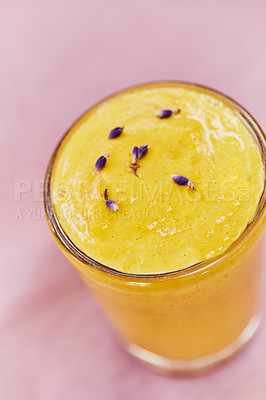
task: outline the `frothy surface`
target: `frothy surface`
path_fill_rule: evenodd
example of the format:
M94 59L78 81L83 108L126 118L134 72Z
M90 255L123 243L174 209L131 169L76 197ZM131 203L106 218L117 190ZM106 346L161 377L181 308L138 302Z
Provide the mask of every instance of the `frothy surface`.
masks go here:
M236 112L219 98L191 88L171 84L164 86L152 85L134 89L114 97L91 110L74 125L63 142L58 153L52 175L52 195L57 217L64 231L80 250L99 262L118 270L130 273L155 273L178 270L221 254L238 238L254 215L263 189L264 181L264 171L259 151L252 136ZM149 151L139 162L138 178L127 166L131 161L132 147L149 144ZM175 174L185 176L193 182L196 192L174 183L170 177ZM180 108L182 112L167 119L159 119L155 115L158 110ZM109 198L119 204L119 210L116 214L106 207L103 195L104 189L108 189ZM94 168L96 160L106 153L111 153L103 170L95 173ZM117 126L125 126L122 135L115 139L107 139L109 131Z

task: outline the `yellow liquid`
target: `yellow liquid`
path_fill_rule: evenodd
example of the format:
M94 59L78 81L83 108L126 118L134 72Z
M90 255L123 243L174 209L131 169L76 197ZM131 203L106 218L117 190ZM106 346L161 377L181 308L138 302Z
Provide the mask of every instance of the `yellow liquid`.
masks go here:
M188 368L208 364L205 357L212 356L217 360L233 353L247 338L240 336L256 317L258 312L262 260L259 248L266 217L264 207L255 225L247 225L254 215L264 186L264 168L259 151L251 134L244 124L236 107L225 98L202 88L174 83L148 85L116 95L90 110L72 127L60 145L51 170L51 188L53 207L60 225L74 244L91 258L117 270L128 273L146 274L180 270L175 273L157 276L116 274L85 262L71 252L55 229L52 220L48 220L57 243L93 291L125 344L166 359L188 363ZM149 144L149 152L139 162L138 178L126 167L131 160L132 147ZM196 192L175 184L170 177L174 174L185 175L195 184ZM161 121L154 115L159 109L181 108L181 113ZM101 172L94 172L94 165L98 157L108 152L112 155ZM116 214L105 206L103 192L107 187L110 199L117 202L119 210ZM107 139L110 129L121 125L125 127L121 136L113 140ZM145 360L158 365L154 358L144 355ZM191 268L183 269L201 261L207 262ZM245 229L240 242L236 240ZM217 355L226 348L224 356Z
M253 138L235 111L221 100L191 88L169 86L163 87L152 87L138 88L114 97L88 112L70 131L62 145L55 164L52 185L54 204L58 219L65 232L80 250L102 264L127 273L157 273L179 270L221 254L238 238L254 215L264 186L264 172L260 154ZM139 162L138 178L127 166L131 161L132 147L149 144L149 152ZM196 188L195 193L185 186L177 186L170 177L175 174L183 175L190 179ZM119 212L114 213L106 207L103 195L104 189L108 189L109 198L119 204ZM167 119L155 117L157 110L179 108L182 112ZM94 171L95 160L106 153L110 153L105 168L99 172ZM118 126L124 126L124 130L120 137L111 140L107 138L109 131Z

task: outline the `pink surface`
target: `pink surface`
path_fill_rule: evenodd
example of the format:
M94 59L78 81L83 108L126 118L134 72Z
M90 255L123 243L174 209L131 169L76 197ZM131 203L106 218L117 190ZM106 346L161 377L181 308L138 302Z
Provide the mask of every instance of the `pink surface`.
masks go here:
M189 80L212 86L232 96L249 109L260 122L266 128L266 55L265 48L266 26L266 1L184 1L164 0L122 1L12 0L0 1L0 41L1 45L0 80L0 152L1 206L0 331L0 400L81 400L160 399L261 400L266 398L265 362L266 354L266 318L251 345L236 358L219 369L203 377L174 379L157 375L145 369L121 350L116 343L110 327L89 292L54 243L43 216L41 198L38 187L55 144L74 119L94 102L113 91L139 82L163 79ZM23 180L32 187L19 198L16 186Z

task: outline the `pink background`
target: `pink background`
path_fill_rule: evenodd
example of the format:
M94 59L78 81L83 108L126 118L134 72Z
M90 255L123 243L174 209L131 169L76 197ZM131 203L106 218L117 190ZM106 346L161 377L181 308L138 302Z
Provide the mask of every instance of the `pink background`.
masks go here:
M0 400L85 400L160 399L261 400L266 398L266 339L266 317L252 344L228 364L202 377L174 379L157 375L145 369L120 349L106 320L89 292L54 243L43 216L39 186L49 158L58 140L74 119L93 103L109 93L126 86L150 80L171 79L189 80L215 87L237 99L266 127L266 1L225 0L205 1L143 0L139 1L0 0L0 109L1 251L0 286ZM16 185L25 180L31 188L19 198Z

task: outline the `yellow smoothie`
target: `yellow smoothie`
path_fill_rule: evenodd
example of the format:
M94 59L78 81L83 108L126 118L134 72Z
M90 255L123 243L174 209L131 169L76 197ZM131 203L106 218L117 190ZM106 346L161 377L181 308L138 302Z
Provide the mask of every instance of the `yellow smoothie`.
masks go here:
M80 250L102 264L127 273L145 274L179 270L221 254L238 238L254 215L264 186L264 170L260 154L254 139L237 113L221 100L202 92L190 88L166 86L138 88L114 97L88 112L70 131L63 143L55 163L52 185L54 205L60 224L69 237ZM131 153L133 146L149 145L148 153L139 161L138 178L127 165L131 162ZM195 184L196 192L174 183L171 176L176 174L184 176ZM104 189L108 189L109 197L119 205L119 211L114 213L106 207L103 194ZM157 110L177 108L181 111L177 114L165 119L156 118ZM106 153L110 154L102 171L94 171L95 160ZM114 139L108 139L108 132L118 126L124 126L122 134Z
M94 106L72 126L60 143L50 163L46 177L45 204L49 224L57 243L95 294L129 352L155 367L172 371L188 371L205 367L227 358L249 340L258 326L258 315L262 259L260 242L266 219L264 181L265 145L264 136L255 121L239 106L221 94L199 86L180 83L156 83L133 88L117 94ZM109 138L115 128L121 127L118 137ZM148 152L138 159L143 145L148 145ZM163 109L173 111L167 118L161 118ZM183 185L175 176L181 176L189 182Z

